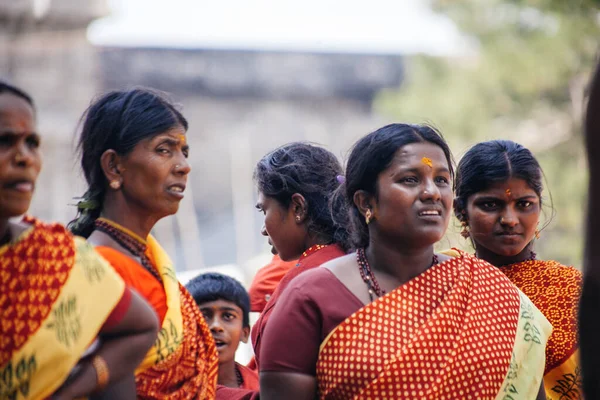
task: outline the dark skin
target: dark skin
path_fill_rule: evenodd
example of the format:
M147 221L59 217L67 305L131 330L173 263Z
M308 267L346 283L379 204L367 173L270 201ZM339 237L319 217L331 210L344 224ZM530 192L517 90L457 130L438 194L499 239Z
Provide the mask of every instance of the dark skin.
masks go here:
M600 320L597 315L600 304L600 249L598 245L600 241L600 213L597 206L600 199L600 160L598 156L600 149L600 64L598 64L590 86L590 92L585 122L585 134L589 171L587 220L584 262L584 280L579 318L581 357L585 398L594 399L600 397L600 347L598 339L600 335Z
M529 186L525 180L517 178L510 178L506 181L493 184L486 189L468 197L466 210L459 210L458 217L467 221L471 238L475 245L477 257L497 266L508 265L524 261L530 258L541 211L541 200L537 193Z
M369 225L369 243L366 249L367 258L378 283L388 293L431 268L434 253L433 245L443 237L450 218L453 193L451 188L449 168L443 151L431 143L417 143L404 146L398 150L390 166L380 173L377 182L378 197L362 191L355 193L354 203L364 217L370 209L374 219ZM313 400L317 398L317 381L315 377L297 373L263 372L260 376L261 399ZM371 302L367 287L361 277L355 255L351 254L328 262L323 267L328 269L358 298L366 305ZM439 261L444 262L451 257L437 253ZM424 156L431 160L431 167L421 161ZM546 399L541 387L542 396L537 399Z
M301 194L297 193L292 195L290 203L287 207L280 203L277 199L265 195L259 191L256 207L265 217L263 226L261 230L262 235L268 237L268 242L272 247L272 254L279 254L280 258L285 261L291 261L300 258L301 254L315 244L328 244L332 240L310 233L307 225L308 217L308 206L306 200Z
M232 388L239 388L236 372L235 354L240 342L247 343L250 335L250 326L243 326L243 310L234 303L226 300L216 300L200 304L199 307L215 340L219 357L219 361L218 384Z
M15 95L4 93L0 95L0 238L0 246L20 236L30 226L21 222L10 222L9 219L26 213L29 208L38 175L41 168L41 155L39 151L40 137L35 131L34 110L26 101ZM111 399L135 399L135 385L133 381L133 372L155 339L158 328L158 321L151 307L133 292L130 306L120 323L109 329L103 328L98 334L101 344L96 354L104 358L110 371L109 391L117 384L119 389ZM81 369L74 379L65 384L52 396L56 399L71 399L89 395L94 392L97 386L97 374L89 360L79 362Z

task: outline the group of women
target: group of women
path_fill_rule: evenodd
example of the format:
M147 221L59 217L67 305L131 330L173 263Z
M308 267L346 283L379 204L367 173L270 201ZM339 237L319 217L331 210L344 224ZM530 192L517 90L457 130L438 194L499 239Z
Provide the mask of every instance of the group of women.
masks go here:
M121 399L285 399L583 399L577 333L577 309L581 288L581 274L574 268L538 259L533 247L539 236L541 211L545 201L542 170L531 152L515 142L500 140L477 144L464 155L455 171L452 154L442 135L428 125L390 124L359 139L351 150L345 170L334 155L318 145L296 142L276 149L259 160L254 173L258 194L257 209L264 214L263 234L282 260L299 260L282 279L253 328L254 366L260 373L260 393L217 386L217 352L211 334L191 295L177 281L174 264L150 233L157 221L178 211L189 173L186 119L162 94L144 89L113 91L95 100L83 117L79 142L81 165L89 188L78 205L78 215L67 228L28 217L16 222L14 218L27 213L41 164L33 99L16 87L0 83L0 321L0 399L71 399L81 397ZM456 249L434 250L446 231L453 213L460 222L463 236L473 244L475 255Z

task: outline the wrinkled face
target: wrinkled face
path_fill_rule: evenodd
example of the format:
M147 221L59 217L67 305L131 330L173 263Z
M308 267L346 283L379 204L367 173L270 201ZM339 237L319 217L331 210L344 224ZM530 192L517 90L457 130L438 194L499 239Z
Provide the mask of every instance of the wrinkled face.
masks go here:
M219 364L233 361L240 341L246 343L249 336L249 327L243 327L243 310L234 303L226 300L218 300L200 304L199 307L210 329L216 344L219 356Z
M481 246L494 253L504 256L514 256L522 252L527 245L533 240L538 223L541 209L540 198L524 179L511 178L504 182L492 184L488 189L477 193L469 197L466 210L471 236L477 247Z
M398 242L412 246L425 246L434 244L442 238L448 225L452 200L451 178L448 163L442 149L434 144L425 142L409 144L398 149L389 167L380 173L377 180L378 197L372 211L376 221L373 228L378 230L378 236L387 236Z
M119 162L122 172L122 190L125 197L128 201L156 217L160 218L177 213L179 202L183 199L188 175L191 169L187 161L189 147L186 142L186 131L181 127L177 127L171 130L140 141L129 154L123 157Z
M0 219L6 219L24 214L28 210L33 194L36 181L41 169L41 155L39 150L40 138L36 131L34 110L24 99L9 93L1 93L0 98Z
M268 241L272 248L271 253L279 255L282 260L289 261L299 258L300 254L307 249L304 248L304 239L307 232L296 222L293 204L288 207L284 207L281 203L274 198L265 195L259 191L256 208L264 214L264 224L261 230L261 234L268 237Z

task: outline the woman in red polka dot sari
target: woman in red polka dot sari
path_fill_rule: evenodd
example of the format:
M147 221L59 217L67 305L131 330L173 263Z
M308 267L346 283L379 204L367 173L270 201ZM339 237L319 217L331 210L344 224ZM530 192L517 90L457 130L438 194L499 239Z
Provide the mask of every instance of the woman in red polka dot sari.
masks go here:
M577 328L577 314L582 285L582 273L574 268L565 266L555 261L538 260L533 250L535 240L539 237L538 227L542 203L542 171L538 162L529 150L515 142L504 140L495 140L477 144L468 151L459 163L455 184L456 193L455 212L463 226L463 236L471 238L478 257L497 267L542 311L554 328L546 349L546 361L544 378L547 399L583 399Z
M456 251L436 254L433 247L444 235L450 217L453 197L451 183L453 173L451 152L443 139L433 128L417 125L391 124L372 133L356 142L348 161L346 179L339 192L351 207L350 216L357 252L336 259L297 277L288 287L276 306L264 335L261 356L261 399L460 399L545 399L542 381L545 358L544 349L552 328L543 315L497 268L468 254Z

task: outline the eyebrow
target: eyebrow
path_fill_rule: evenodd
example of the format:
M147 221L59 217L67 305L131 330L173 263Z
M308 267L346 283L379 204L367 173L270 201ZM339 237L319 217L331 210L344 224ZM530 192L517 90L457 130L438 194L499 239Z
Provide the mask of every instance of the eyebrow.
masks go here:
M7 136L39 136L39 134L38 133L34 131L28 132L27 131L19 132L12 130L4 130L0 127L0 135Z
M419 173L423 170L422 169L421 167L417 167L405 168L400 166L391 173L393 175L400 173L405 173L410 172L415 173ZM434 164L434 169L435 173L450 173L450 170L446 167L435 167L435 165Z
M215 309L218 311L229 311L237 313L240 313L240 311L233 307L219 307ZM215 308L211 307L200 307L200 310L209 310L211 311Z

